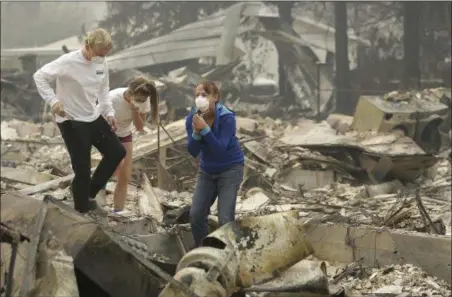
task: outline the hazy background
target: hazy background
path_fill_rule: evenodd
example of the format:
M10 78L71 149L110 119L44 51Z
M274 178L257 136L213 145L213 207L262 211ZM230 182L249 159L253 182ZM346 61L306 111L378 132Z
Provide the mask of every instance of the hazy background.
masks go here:
M107 2L5 2L1 1L1 48L29 47L40 46L75 35L80 35L82 31L82 25L86 24L87 27L95 25L95 22L105 18L107 13Z

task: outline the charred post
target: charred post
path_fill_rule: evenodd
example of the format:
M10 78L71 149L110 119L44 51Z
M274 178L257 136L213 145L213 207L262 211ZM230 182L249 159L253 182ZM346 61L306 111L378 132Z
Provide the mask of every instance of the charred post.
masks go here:
M336 57L335 55L336 69L335 77L336 85L336 112L344 114L348 114L354 109L349 107L352 106L350 88L350 81L348 51L347 21L346 2L334 2L335 36L335 47Z

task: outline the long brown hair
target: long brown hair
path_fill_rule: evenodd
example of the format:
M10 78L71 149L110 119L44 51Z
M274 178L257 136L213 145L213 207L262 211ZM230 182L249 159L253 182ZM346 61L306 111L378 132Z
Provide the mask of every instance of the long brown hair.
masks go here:
M150 98L151 112L152 122L157 124L158 120L159 110L158 111L159 105L159 98L157 90L153 81L148 79L143 76L138 76L133 79L128 83L129 94L132 96L136 95Z

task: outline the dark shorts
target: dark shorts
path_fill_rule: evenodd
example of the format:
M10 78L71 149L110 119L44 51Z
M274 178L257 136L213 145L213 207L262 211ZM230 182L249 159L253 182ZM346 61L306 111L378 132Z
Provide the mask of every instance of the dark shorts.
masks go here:
M133 138L132 140L132 134L130 134L124 137L119 137L118 135L118 138L121 144L122 143L127 143L132 142Z

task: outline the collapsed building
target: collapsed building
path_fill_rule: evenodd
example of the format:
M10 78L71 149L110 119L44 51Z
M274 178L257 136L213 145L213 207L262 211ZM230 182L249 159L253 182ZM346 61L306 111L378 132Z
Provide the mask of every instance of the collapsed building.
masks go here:
M331 109L331 100L334 88L333 81L334 39L333 28L294 14L292 28L289 30L279 24L279 11L259 2L235 4L224 10L191 24L182 27L168 34L128 48L110 57L109 66L119 72L124 69L136 68L144 72L158 73L168 79L192 87L201 79L219 81L224 99L230 101L236 111L252 112L271 116L275 109L279 110L279 116L288 113L313 117L319 112L324 113ZM369 42L349 33L349 41L351 68L356 67L356 54L358 46L370 46ZM192 93L188 93L187 103L191 103ZM176 101L174 96L168 96L169 100ZM316 67L323 63L326 67ZM316 96L318 88L322 91ZM184 106L182 102L175 103Z
M288 32L278 26L279 15L278 11L259 2L235 4L225 10L207 17L202 20L182 27L166 35L133 46L108 57L110 72L110 88L122 87L134 76L138 74L150 75L162 84L161 97L169 107L169 119L181 118L186 112L185 108L192 103L192 92L194 85L203 79L213 80L219 83L223 97L236 111L248 116L250 112L273 117L290 116L314 117L319 113L325 114L332 109L332 101L334 88L332 60L334 62L334 29L306 18L294 15L292 31ZM37 122L42 116L44 106L35 89L31 76L37 66L30 57L22 75L25 80L19 80L16 73L4 76L2 82L2 101L14 106L23 117L32 116ZM368 46L369 42L349 33L349 47L351 68L356 67L357 61L356 54L358 46ZM24 106L32 106L31 102L38 104L29 110L20 110ZM27 94L23 96L16 96L18 88ZM29 53L24 49L17 49L23 55ZM30 54L37 54L38 50L30 50ZM61 40L61 48L67 41ZM54 50L55 43L48 46ZM12 54L13 50L8 50L7 54Z

